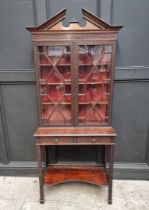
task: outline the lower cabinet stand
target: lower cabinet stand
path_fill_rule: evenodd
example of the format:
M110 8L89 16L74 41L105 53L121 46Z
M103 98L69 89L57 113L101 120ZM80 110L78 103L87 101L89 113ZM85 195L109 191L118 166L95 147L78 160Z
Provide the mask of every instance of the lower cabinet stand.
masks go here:
M36 131L34 135L36 138L36 147L38 166L39 179L40 193L40 203L43 204L44 202L44 185L49 185L56 184L67 181L81 181L86 182L100 186L108 186L108 204L112 204L112 188L113 172L113 168L114 146L115 142L114 142L116 134L112 127L89 127L91 128L83 127L58 127L60 128L39 127ZM104 146L104 165L102 166L98 164L94 165L95 164L89 165L85 164L77 165L71 164L73 165L67 164L48 164L46 158L46 147L51 145L89 145L87 146L96 145L100 145ZM43 157L45 162L46 167L44 172L42 165ZM107 163L109 163L109 166L107 170Z

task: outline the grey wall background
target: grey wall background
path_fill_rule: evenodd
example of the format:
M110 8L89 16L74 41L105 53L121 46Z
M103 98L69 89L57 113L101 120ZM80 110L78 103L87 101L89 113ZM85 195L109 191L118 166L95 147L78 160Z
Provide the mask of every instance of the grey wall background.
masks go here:
M113 116L113 124L118 133L115 156L114 174L116 178L124 178L149 179L149 79L149 29L148 25L149 15L148 11L149 7L149 0L98 0L69 0L71 1L63 0L6 0L0 2L0 98L0 175L33 175L37 173L37 169L34 144L35 139L32 136L38 124L37 103L32 49L31 36L25 29L26 26L35 26L40 24L60 10L65 7L68 8L67 18L72 17L81 20L81 12L80 8L84 7L91 11L105 20L115 25L125 25L119 34L117 49L117 54L114 87ZM65 159L64 150L58 149L59 157ZM94 159L94 148L89 151L91 159Z

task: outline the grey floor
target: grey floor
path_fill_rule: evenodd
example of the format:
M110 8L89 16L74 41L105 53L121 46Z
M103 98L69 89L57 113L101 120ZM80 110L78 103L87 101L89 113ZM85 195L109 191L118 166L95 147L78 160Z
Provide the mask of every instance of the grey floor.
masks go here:
M107 201L107 188L101 187L103 188L96 187L96 186L84 183L67 183L61 184L51 187L45 187L45 197L46 201L45 204L39 204L39 197L38 178L25 177L0 177L0 210L102 210L100 209L107 210L149 210L149 181L134 181L118 180L114 180L113 197L113 204L108 206Z

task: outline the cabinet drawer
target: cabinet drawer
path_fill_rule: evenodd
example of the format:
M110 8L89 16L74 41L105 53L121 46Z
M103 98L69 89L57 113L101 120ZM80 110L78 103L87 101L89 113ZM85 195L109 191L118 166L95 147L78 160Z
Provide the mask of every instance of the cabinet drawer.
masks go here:
M114 139L111 137L80 137L77 139L77 143L80 144L102 144L100 145L104 144L102 145L107 144L113 144L114 143Z
M43 138L38 138L36 143L38 144L45 145L61 145L65 144L68 145L73 143L74 142L73 138L69 137L41 137Z

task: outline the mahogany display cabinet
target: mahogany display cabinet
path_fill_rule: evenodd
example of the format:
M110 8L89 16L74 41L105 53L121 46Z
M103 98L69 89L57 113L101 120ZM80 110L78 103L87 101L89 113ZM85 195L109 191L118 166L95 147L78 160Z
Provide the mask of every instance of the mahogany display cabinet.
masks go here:
M114 148L116 133L111 124L111 118L112 96L114 68L116 41L118 32L122 26L112 26L102 20L85 9L81 9L85 22L85 26L80 26L78 21L70 21L69 26L65 27L63 23L66 13L66 8L56 15L38 27L26 28L31 32L34 49L35 60L38 101L40 124L34 134L36 141L36 145L38 165L40 190L40 203L44 203L44 184L50 185L60 183L66 181L81 181L108 187L108 203L112 204L112 190L113 162ZM93 145L104 146L104 163L102 164L50 164L47 158L47 146L68 145L68 153L69 151L69 145L76 145L78 146L85 145L89 147ZM44 168L42 164L43 160L46 163Z

